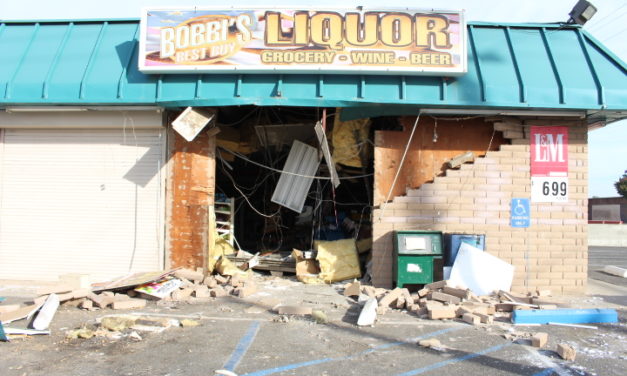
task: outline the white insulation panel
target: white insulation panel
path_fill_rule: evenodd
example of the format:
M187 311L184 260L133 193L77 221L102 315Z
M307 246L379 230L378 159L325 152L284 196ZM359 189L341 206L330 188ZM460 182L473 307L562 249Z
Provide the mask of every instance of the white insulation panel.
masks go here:
M302 142L295 140L292 145L291 149L276 187L272 197L271 201L297 212L301 213L314 176L318 169L320 162L317 149Z

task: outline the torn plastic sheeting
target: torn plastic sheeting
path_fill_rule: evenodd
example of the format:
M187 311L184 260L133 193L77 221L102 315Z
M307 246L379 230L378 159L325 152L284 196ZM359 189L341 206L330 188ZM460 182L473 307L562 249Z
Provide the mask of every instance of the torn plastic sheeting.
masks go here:
M316 241L315 246L317 253L317 259L321 268L320 276L324 281L328 283L361 277L361 273L357 251L354 239L344 239L335 241Z
M617 311L613 309L554 309L550 310L515 310L512 314L512 322L516 324L537 324L560 323L569 324L592 323L614 323L618 322L618 318Z
M490 295L492 292L501 290L506 291L510 291L511 286L514 274L514 266L502 260L466 243L462 243L452 268L449 281L454 285L459 287L468 288L476 295Z

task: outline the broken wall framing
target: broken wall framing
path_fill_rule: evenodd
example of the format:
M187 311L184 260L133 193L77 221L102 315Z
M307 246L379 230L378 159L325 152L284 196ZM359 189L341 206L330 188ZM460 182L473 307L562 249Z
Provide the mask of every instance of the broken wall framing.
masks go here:
M415 117L401 117L400 122L404 128L403 132L395 131L375 131L375 167L374 206L379 205L385 201L386 197L392 197L403 195L407 189L416 188L432 180L437 176L444 174L446 162L458 155L472 150L476 157L485 155L491 140L491 150L498 150L499 146L506 142L500 131L493 135L493 128L492 123L485 122L484 118L463 118L446 120L422 115L419 121L403 166L403 170L391 192L390 191L395 175L413 126Z
M458 170L448 170L445 176L437 176L432 183L426 183L417 189L408 189L404 195L397 195L383 209L376 209L373 213L373 279L375 286L392 287L393 251L392 233L396 230L432 230L455 233L486 234L486 251L516 266L513 291L528 291L547 289L560 293L579 293L585 290L587 275L587 126L584 119L551 119L529 118L523 120L510 118L497 120L493 126L510 139L511 144L502 144L498 150L488 152L485 158L476 159L474 163L464 165ZM528 199L531 194L529 128L533 125L556 125L569 127L569 201L565 203L531 203L531 227L526 229L510 227L510 200L515 197ZM454 136L463 141L473 133L473 127L468 127ZM404 166L401 176L414 166ZM375 160L375 165L380 166L382 162ZM375 152L380 157L384 154Z
M561 119L487 119L466 119L459 122L438 119L437 142L433 142L435 119L425 117L420 123L390 202L373 212L373 281L376 286L391 287L393 262L392 233L396 230L433 230L454 233L484 234L486 238L486 251L516 266L513 291L548 289L564 293L584 291L587 275L587 126L583 120ZM208 243L209 209L213 203L215 187L215 138L202 134L190 143L171 132L171 154L168 199L169 206L167 239L170 267L182 266L191 268L205 266ZM511 197L529 198L531 193L529 129L530 125L569 125L569 201L565 203L533 203L531 209L531 227L527 229L512 228L509 222ZM389 186L415 118L406 117L399 120L406 126L404 131L376 131L374 197L381 204ZM486 155L455 170L442 168L445 161L469 149L478 155L484 155L491 141L491 149Z
M168 126L168 134L169 138L168 153L169 158L167 196L167 227L166 232L167 266L171 268L184 267L193 269L206 266L206 257L209 245L214 240L210 238L210 209L214 204L215 182L215 134L211 135L205 131L200 133L193 141L187 141Z

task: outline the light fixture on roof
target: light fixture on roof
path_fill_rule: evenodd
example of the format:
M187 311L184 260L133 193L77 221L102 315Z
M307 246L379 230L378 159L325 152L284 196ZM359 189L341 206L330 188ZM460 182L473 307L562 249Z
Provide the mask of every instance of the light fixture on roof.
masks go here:
M592 18L597 11L597 8L589 2L585 0L579 0L573 8L569 14L570 18L567 23L576 23L580 25L583 25Z

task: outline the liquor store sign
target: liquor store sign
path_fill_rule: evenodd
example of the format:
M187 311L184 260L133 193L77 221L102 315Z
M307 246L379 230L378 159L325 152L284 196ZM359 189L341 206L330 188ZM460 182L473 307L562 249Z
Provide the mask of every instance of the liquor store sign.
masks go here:
M252 9L193 9L144 9L141 22L139 69L146 73L183 73L194 72L229 73L298 72L399 74L416 75L426 74L450 76L466 73L466 27L462 11L378 10L346 10Z

